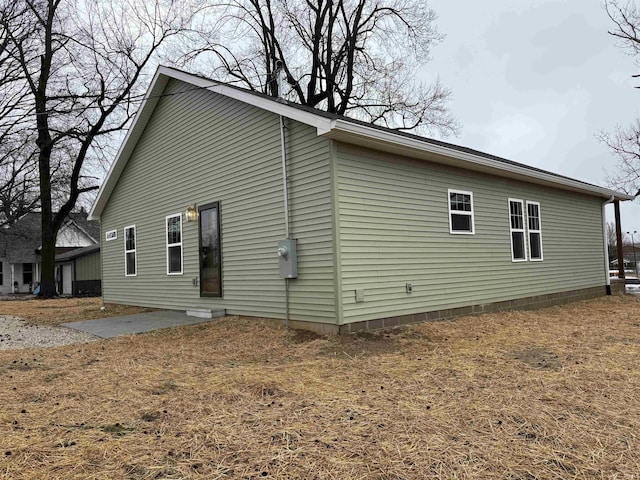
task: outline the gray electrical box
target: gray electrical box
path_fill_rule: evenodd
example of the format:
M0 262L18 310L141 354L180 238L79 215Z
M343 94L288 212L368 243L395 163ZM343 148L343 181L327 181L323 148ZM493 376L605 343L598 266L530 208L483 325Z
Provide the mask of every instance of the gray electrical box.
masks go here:
M277 253L279 258L279 270L280 278L288 279L297 278L298 274L297 269L297 260L296 239L286 239L278 241Z

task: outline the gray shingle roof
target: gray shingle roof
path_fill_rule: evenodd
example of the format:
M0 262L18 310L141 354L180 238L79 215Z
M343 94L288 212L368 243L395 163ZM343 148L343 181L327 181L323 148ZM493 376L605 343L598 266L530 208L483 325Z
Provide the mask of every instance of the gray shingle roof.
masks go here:
M36 249L40 247L41 241L41 215L37 212L25 214L16 223L11 226L0 229L0 258L4 258L11 263L33 263L37 261L39 256L36 253Z
M39 254L37 251L41 246L41 216L40 212L34 212L26 214L22 217L11 226L0 228L0 258L4 258L11 263L34 263L39 261ZM87 221L87 213L72 213L69 220L73 221L79 228L85 232L97 242L99 241L100 231L99 222L91 221Z
M56 256L56 262L61 262L70 260L84 256L95 252L99 252L100 248L100 244L95 244L85 247L77 248L67 252L57 255Z

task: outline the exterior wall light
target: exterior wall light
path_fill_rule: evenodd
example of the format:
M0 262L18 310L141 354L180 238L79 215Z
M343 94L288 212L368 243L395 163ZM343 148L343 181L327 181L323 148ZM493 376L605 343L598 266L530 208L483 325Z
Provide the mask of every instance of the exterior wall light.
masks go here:
M198 216L198 211L195 205L189 205L186 210L185 215L187 223L188 222L192 222L197 220Z

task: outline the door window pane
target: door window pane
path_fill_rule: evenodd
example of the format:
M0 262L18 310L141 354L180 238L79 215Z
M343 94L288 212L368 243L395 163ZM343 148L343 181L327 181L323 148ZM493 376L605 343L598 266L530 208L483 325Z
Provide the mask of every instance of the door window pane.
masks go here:
M199 217L200 229L200 276L201 294L207 296L222 296L221 269L220 234L219 204L217 203L213 205L201 208Z

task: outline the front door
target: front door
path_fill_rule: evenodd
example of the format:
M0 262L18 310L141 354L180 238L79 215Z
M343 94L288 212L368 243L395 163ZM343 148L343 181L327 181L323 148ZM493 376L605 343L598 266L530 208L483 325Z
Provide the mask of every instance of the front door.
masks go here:
M199 207L200 254L200 290L201 296L222 297L220 234L220 227L219 202L217 202Z

